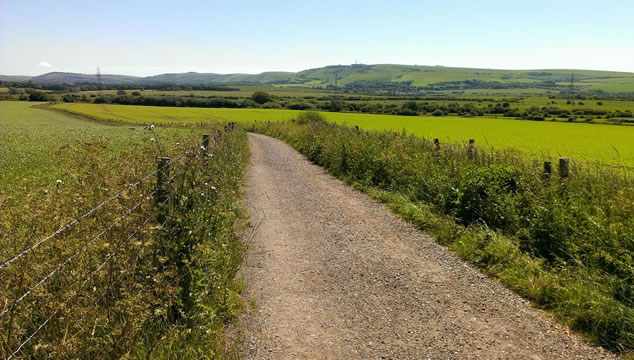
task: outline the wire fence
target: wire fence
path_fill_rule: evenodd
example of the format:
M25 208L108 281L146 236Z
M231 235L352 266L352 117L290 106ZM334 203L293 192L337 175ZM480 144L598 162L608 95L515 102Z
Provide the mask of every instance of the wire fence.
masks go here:
M5 299L5 307L0 314L0 321L7 315L11 314L9 329L11 329L14 319L13 314L19 313L18 307L30 297L34 292L52 279L57 274L90 248L102 237L133 214L137 212L150 200L170 185L174 180L188 169L186 165L162 182L161 176L187 156L207 152L210 136L204 135L203 140L174 158L159 162L157 169L109 197L81 215L66 223L58 229L0 264L0 274L21 258L29 254L46 242L78 224L83 220L92 216L111 202L121 198L128 192L141 186L152 178L157 177L156 186L153 191L143 196L141 200L137 202L86 242L77 250L58 264L32 286L27 289L8 306ZM112 261L119 255L132 238L138 235L153 218L156 214L147 216L137 228L133 231L111 252L105 257L104 261L91 272L66 300L31 332L13 351L5 349L5 354L10 354L6 359L12 359L50 323L54 317L64 310L78 295L87 284ZM170 200L169 196L156 200L157 208L163 207ZM215 143L222 133L220 132L211 138ZM98 298L96 303L107 294L108 290ZM163 227L167 221L158 221ZM11 341L7 335L6 342ZM108 287L111 289L113 284Z

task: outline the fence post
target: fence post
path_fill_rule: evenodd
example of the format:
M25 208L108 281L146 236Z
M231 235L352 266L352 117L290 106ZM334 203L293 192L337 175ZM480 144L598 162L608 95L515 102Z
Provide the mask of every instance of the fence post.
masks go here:
M159 206L159 214L157 219L159 223L163 223L166 216L164 208L161 204L168 200L169 192L166 182L168 181L169 177L170 158L166 157L159 157L157 164L158 169L156 190L155 197L156 201Z
M551 161L545 161L543 167L543 175L545 179L549 179L551 177L552 171L552 165Z
M355 130L358 135L360 132L359 126L357 125L355 125Z
M438 138L435 138L433 141L435 145L436 150L439 151L441 149L440 142Z
M560 176L562 179L570 177L569 176L569 168L570 160L571 159L563 157L559 159L559 172Z
M209 141L209 136L208 134L204 134L202 137L202 141L203 151L206 152L208 151Z
M475 144L474 146L475 140L473 139L469 139L468 152L469 159L473 159L475 152Z

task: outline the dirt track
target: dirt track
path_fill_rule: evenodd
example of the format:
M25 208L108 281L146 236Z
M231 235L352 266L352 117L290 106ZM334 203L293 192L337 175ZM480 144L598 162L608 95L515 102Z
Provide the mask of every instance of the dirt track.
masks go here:
M259 225L250 243L242 275L247 281L248 295L256 301L256 307L242 320L245 331L245 356L249 359L464 359L601 359L614 357L600 348L592 347L513 293L463 262L432 239L396 217L384 206L335 179L280 141L260 135L250 135L252 159L247 176L246 198L253 226Z

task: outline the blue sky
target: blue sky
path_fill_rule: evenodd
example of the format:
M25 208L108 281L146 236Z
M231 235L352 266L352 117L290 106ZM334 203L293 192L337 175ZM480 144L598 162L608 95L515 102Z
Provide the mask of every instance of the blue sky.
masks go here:
M99 66L103 73L118 73L143 76L169 72L181 72L252 73L281 70L294 71L334 64L350 64L356 61L367 64L387 63L516 69L563 68L634 71L634 1L566 1L562 0L540 1L344 1L159 1L112 1L72 0L44 1L0 0L0 74L34 75L52 71L62 71L94 73Z

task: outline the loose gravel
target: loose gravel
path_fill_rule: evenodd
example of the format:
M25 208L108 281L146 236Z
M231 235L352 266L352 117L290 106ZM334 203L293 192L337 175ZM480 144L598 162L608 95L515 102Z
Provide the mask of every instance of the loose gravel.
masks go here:
M247 257L241 273L247 283L247 296L257 304L249 308L242 320L244 334L244 356L248 359L611 359L616 357L599 347L590 345L546 314L494 280L490 279L424 234L392 214L387 207L337 180L280 140L250 133L251 161L247 175L246 201L255 235L248 237Z

